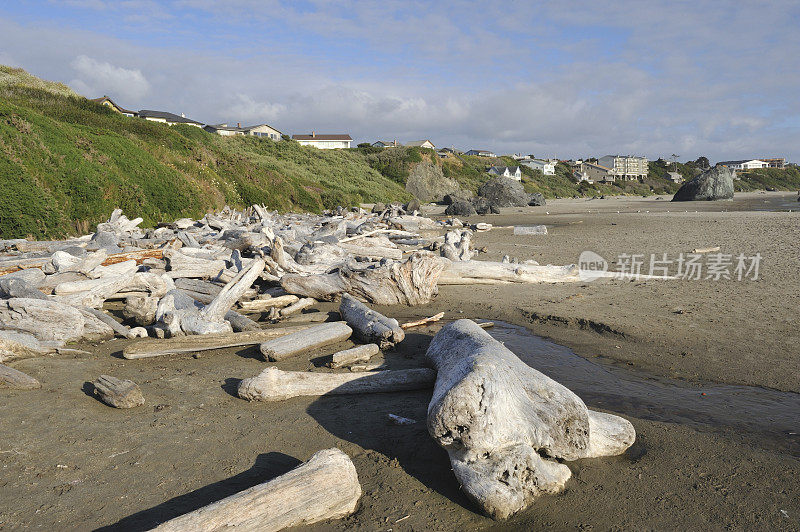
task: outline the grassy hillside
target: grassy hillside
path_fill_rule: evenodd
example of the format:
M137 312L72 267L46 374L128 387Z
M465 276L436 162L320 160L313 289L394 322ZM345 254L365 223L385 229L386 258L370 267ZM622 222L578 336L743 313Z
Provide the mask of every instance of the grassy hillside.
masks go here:
M55 237L86 230L105 218L118 206L131 216L142 216L146 226L183 216L201 217L204 212L227 204L238 206L262 203L273 209L318 211L322 209L365 202L408 199L403 187L370 167L362 154L344 150L318 150L290 142L248 137L225 138L188 125L170 126L124 116L76 95L64 85L43 81L17 69L0 66L0 185L4 193L0 198L0 238L25 237Z

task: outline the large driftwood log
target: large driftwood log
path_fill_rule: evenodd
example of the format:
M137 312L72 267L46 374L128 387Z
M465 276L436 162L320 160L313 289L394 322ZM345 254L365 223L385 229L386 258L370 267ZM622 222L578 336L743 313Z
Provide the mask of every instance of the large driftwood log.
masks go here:
M344 322L329 322L309 327L304 330L269 340L261 344L260 349L265 358L270 361L282 360L308 350L338 343L347 340L354 331Z
M295 295L287 294L274 297L262 298L250 301L242 301L240 304L241 309L246 312L262 312L267 311L272 308L282 308L293 304L299 301L299 298Z
M320 300L329 300L341 293L349 293L362 302L389 305L395 304L416 305L428 303L437 292L437 282L444 266L443 261L427 252L416 252L403 262L394 262L364 269L355 269L350 266L343 266L335 273L304 276L286 274L281 280L281 285L287 292Z
M112 407L123 409L131 408L143 405L145 400L138 385L134 382L130 380L125 380L106 375L101 375L98 379L93 382L95 395L103 402Z
M54 341L52 342L43 342L31 334L22 331L8 330L0 330L0 362L36 357L55 352L55 345L63 345L63 342Z
M570 468L552 459L574 460L580 458L620 454L632 444L635 438L633 426L621 417L589 411L579 397L565 387L527 365L472 321L462 319L443 327L430 344L426 357L438 371L437 380L428 410L428 429L432 437L448 451L454 472L466 495L491 517L503 520L524 508L540 494L560 492L570 476Z
M283 371L273 366L262 371L258 376L242 380L237 391L239 397L252 401L278 401L300 396L318 396L332 394L356 394L415 390L428 388L433 384L436 375L434 371L428 368L421 368L381 371L366 373L333 373L290 371Z
M67 342L83 339L92 340L104 340L113 337L113 330L96 319L86 317L77 309L59 302L28 298L13 298L0 301L0 324L3 328L27 332L42 341L53 341L58 342L62 345Z
M337 352L332 355L330 363L328 364L330 368L338 368L348 366L359 363L368 362L371 358L379 353L381 348L376 344L366 344Z
M123 349L123 357L127 359L135 359L178 354L183 354L211 350L252 345L258 345L269 340L307 329L311 326L301 325L292 327L279 327L254 331L177 337L166 339L144 339L130 344Z
M41 385L38 380L22 372L4 365L0 365L0 388L6 388L22 390L39 389Z
M438 279L439 285L482 284L525 283L547 283L576 282L580 281L578 268L574 265L564 266L546 266L467 260L461 261L449 261Z
M288 473L166 522L154 529L160 532L209 532L231 529L270 532L301 525L306 525L325 520L342 518L354 512L362 492L354 465L348 456L339 449L333 448L317 452L306 462Z
M383 349L390 347L402 341L405 337L405 333L396 319L389 318L368 307L347 293L343 293L339 310L342 317L354 331L357 337L364 342L375 342Z

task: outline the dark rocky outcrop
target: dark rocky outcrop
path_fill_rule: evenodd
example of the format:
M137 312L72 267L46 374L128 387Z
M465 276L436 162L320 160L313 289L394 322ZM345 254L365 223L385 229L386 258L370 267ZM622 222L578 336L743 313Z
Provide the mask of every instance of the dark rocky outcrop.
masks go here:
M477 214L475 207L468 201L459 200L454 203L448 206L445 212L446 215L467 216L473 215Z
M476 197L472 199L472 204L476 210L477 214L483 215L492 213L493 214L497 214L500 212L497 206L489 202L486 198L480 197Z
M427 161L423 161L415 166L411 171L405 186L407 192L411 194L422 202L440 202L446 194L459 190L459 186L457 182L444 176L440 167Z
M450 205L458 201L472 201L472 195L470 192L462 190L458 190L445 195L442 201L445 205Z
M374 205L371 212L374 213L381 213L386 210L386 205L383 203L378 202Z
M419 200L415 198L408 202L404 207L404 208L408 214L412 213L415 211L420 211L421 209L421 205Z
M531 193L529 197L528 206L542 206L546 205L546 201L544 197L541 193Z
M714 167L704 172L690 181L681 186L674 196L672 201L687 201L710 200L731 199L734 195L734 172L726 167Z
M521 183L513 179L499 176L489 180L482 184L478 190L478 195L486 199L489 203L499 207L523 207L528 205L529 201L529 195L524 189Z

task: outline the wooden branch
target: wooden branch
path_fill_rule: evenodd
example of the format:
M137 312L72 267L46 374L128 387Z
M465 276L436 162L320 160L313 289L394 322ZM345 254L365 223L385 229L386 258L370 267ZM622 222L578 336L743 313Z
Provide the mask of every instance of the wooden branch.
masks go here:
M405 337L405 333L396 320L385 316L368 307L345 292L341 298L339 311L343 319L353 328L357 337L363 341L378 343L381 348L388 348L402 341Z
M239 397L252 401L278 401L300 396L317 396L324 395L373 393L416 390L430 388L435 380L435 372L427 368L420 368L372 372L367 374L284 371L274 367L269 367L262 371L258 376L240 381L238 390Z
M420 319L404 323L399 326L403 329L406 330L410 328L421 326L436 322L443 318L445 313L441 312L430 317Z
M262 298L250 301L243 301L239 303L242 310L246 312L264 312L272 308L281 308L298 302L300 298L295 295L288 294L269 298Z
M205 307L202 312L203 317L211 321L219 321L223 320L225 315L242 296L252 285L264 269L266 263L261 259L257 257L250 266L239 273L236 278L224 287L212 302Z
M341 342L347 340L354 331L344 322L329 322L309 327L302 331L290 334L261 343L260 350L268 361L278 361L298 354L305 351Z
M0 388L7 388L21 390L28 390L41 388L41 385L38 380L22 372L4 365L0 365Z
M293 304L283 308L280 311L280 317L287 317L293 314L298 313L307 308L310 308L318 303L315 299L311 298L303 298L294 303Z
M136 359L170 355L192 353L202 351L261 344L265 341L301 331L309 328L308 324L292 327L277 327L255 331L175 337L167 339L144 339L131 343L123 349L123 357L127 359Z
M153 530L160 532L206 532L230 529L267 532L272 532L295 526L307 525L326 520L342 518L354 512L362 492L354 465L348 456L339 449L333 448L317 452L306 462L288 473L166 522Z
M379 353L381 348L376 344L366 344L337 352L332 355L331 362L327 365L331 368L337 368L344 367L363 362L368 362L371 358Z

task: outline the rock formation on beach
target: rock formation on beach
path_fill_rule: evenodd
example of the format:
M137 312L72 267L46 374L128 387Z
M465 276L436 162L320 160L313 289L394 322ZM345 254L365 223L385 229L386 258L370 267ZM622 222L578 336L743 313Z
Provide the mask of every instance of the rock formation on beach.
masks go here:
M732 199L734 195L734 172L726 167L719 166L708 169L704 172L690 181L681 186L674 196L672 201L688 201L709 200Z

